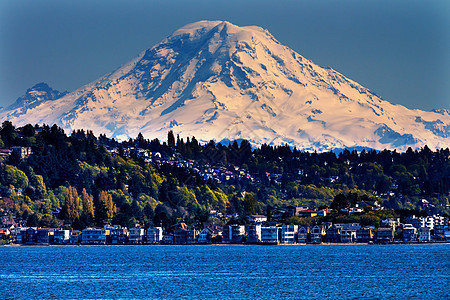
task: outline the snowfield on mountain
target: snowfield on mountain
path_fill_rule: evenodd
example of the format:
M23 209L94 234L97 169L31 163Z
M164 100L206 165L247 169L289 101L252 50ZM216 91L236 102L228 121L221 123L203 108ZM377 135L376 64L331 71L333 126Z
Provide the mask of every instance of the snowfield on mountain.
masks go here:
M15 125L34 124L56 124L69 132L76 129L87 129L121 140L137 136L140 131L147 138L166 139L169 129L183 137L194 136L201 141L213 140L217 142L239 139L248 139L253 145L268 144L277 145L286 143L299 149L325 151L337 148L354 147L404 150L409 147L420 148L427 144L431 148L447 148L450 144L450 117L447 110L431 112L410 109L381 99L374 93L330 68L322 68L277 41L268 31L256 26L239 27L224 21L200 21L181 28L155 46L143 52L134 59L113 72L71 93L61 93L39 85L31 89L12 106L1 111L0 119L12 121ZM36 94L41 97L26 100Z

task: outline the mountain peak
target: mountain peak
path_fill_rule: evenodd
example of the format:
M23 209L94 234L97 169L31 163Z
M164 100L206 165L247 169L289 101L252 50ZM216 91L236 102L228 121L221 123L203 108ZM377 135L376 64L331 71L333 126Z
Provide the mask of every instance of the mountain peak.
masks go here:
M41 97L33 102L22 101L18 107L3 111L0 117L9 119L19 125L26 123L55 123L68 130L85 128L119 139L134 137L140 132L148 137L165 139L169 129L183 136L194 136L200 141L248 139L253 145L268 144L277 145L286 143L299 149L325 151L337 148L358 147L405 150L409 147L418 148L428 144L429 148L447 147L450 143L450 115L413 110L384 101L374 93L330 68L322 68L277 41L268 31L256 26L237 26L225 21L200 21L183 27L114 72L61 98Z
M231 33L235 33L241 31L255 31L266 32L263 28L256 26L243 26L241 27L233 24L227 21L213 21L203 20L194 23L188 24L177 30L170 36L173 37L181 35L185 35L196 36L200 34L203 34L215 28L219 30L225 30Z
M57 90L52 89L46 82L41 82L36 84L32 87L28 89L25 94L17 99L15 103L8 107L9 110L20 109L20 113L25 113L29 109L33 108L46 101L52 101L60 98L69 93L67 92L61 92Z

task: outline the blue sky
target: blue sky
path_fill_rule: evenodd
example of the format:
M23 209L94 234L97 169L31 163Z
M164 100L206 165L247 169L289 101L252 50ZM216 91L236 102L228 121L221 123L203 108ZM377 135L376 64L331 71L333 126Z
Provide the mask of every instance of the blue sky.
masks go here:
M450 1L380 0L351 1L347 0L271 1L263 0L229 1L195 0L188 1L176 0L153 1L131 0L126 1L108 0L85 1L33 0L12 1L0 0L0 106L10 105L30 87L39 82L45 82L55 89L72 91L115 69L186 24L201 20L227 20L239 26L257 25L269 30L278 40L305 57L324 67L329 66L373 91L390 102L427 110L434 108L450 108Z

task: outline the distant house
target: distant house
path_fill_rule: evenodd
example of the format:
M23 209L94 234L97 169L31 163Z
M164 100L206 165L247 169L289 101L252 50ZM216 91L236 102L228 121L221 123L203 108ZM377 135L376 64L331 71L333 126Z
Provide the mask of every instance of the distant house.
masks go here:
M152 228L148 228L147 231L147 243L150 244L156 244L161 242L163 237L163 229L160 227L154 227Z
M80 244L82 241L82 232L81 232L78 230L72 230L70 234L69 244Z
M192 230L181 228L179 228L175 230L174 235L174 244L190 244L195 243L198 235L198 231L196 230Z
M318 215L318 211L313 210L309 210L310 209L306 210L300 211L298 213L298 216L303 217L314 217Z
M288 214L290 216L299 216L300 211L301 212L309 209L308 207L300 206L295 206L291 205L286 207L285 210Z
M325 227L321 225L314 225L310 230L310 242L315 244L322 243L325 235L326 235Z
M136 226L129 229L129 243L134 244L142 244L143 242L145 231L144 227Z
M41 244L50 244L50 237L53 240L54 229L42 228L40 228L36 230L36 243Z
M419 242L430 242L431 240L431 232L430 228L426 227L423 227L419 228L419 239L418 237Z
M70 238L70 230L69 230L58 229L54 231L53 238L53 243L56 244L66 244L69 242Z
M10 238L11 234L10 230L6 228L7 229L0 229L0 240L6 240Z
M163 236L163 237L161 241L161 244L169 245L174 243L174 235L172 234L166 234L164 235Z
M225 225L223 228L223 242L226 243L241 243L245 235L245 226L243 225L239 225L236 224L232 225Z
M261 224L253 224L248 226L248 230L247 243L260 243L261 241Z
M126 244L128 241L129 236L129 232L127 228L126 227L122 227L119 225L115 225L113 226L106 226L105 229L109 229L110 230L110 234L108 240L109 243L114 244Z
M394 238L394 228L388 227L384 228L378 228L378 230L376 236L376 242L379 243L392 243Z
M307 243L309 242L309 238L310 228L307 226L302 226L298 229L297 238L297 242L300 243Z
M274 244L278 244L280 240L279 238L280 234L280 230L281 228L274 226L268 226L266 227L261 227L261 243Z
M198 243L201 244L210 243L211 241L210 231L206 229L202 229L204 230L201 230L198 236Z
M389 227L394 229L394 231L400 224L400 219L398 218L388 218L381 221L381 227Z
M109 235L110 231L105 229L99 228L87 228L82 231L81 238L81 243L86 244L106 244L107 239L107 235Z
M360 243L367 243L373 240L373 227L368 226L360 228L356 232L356 241Z
M351 214L358 213L362 213L364 212L364 208L362 207L350 207L348 210L349 213Z
M353 228L343 228L341 232L340 238L342 243L352 243L356 242L357 233L357 229Z
M403 227L403 241L408 242L413 241L417 241L417 229L410 224L405 224Z
M325 241L329 243L338 243L342 240L340 240L342 228L342 226L338 224L333 224L331 227L326 230L326 234L324 237Z
M323 217L327 216L329 209L327 208L325 209L319 210L318 212L318 216L322 216Z
M24 158L30 156L32 153L31 147L27 147L16 146L12 147L11 148L12 153L16 153L19 157L23 159Z
M260 223L265 222L267 221L267 217L263 215L249 215L247 218L250 223Z
M26 236L26 232L27 228L22 227L18 227L11 230L11 238L12 242L14 242L18 244L22 244L25 243L24 240Z
M37 241L37 228L29 227L30 228L26 228L24 231L20 231L21 237L21 242L24 244L35 244Z
M283 225L281 229L281 243L283 243L292 244L296 242L296 239L298 230L298 226L296 225Z

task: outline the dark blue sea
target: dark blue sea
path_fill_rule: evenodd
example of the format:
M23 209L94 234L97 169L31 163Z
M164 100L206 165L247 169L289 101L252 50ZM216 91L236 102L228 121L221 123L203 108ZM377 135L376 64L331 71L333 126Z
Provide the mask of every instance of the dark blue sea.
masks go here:
M31 247L0 247L0 299L238 299L450 299L450 245L344 245L242 246L91 246Z

